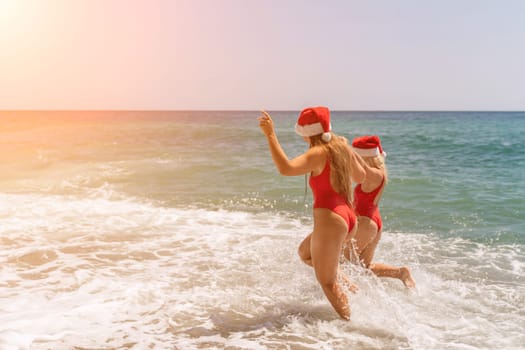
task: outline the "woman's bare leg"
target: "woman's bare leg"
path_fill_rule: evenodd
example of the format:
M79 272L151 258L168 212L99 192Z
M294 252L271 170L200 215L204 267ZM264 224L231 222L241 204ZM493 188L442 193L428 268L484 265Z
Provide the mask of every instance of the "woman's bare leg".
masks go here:
M354 249L359 257L359 263L362 263L366 266L368 266L364 258L365 257L371 261L374 256L375 249L379 241L380 235L377 231L377 224L365 216L358 216L358 222L357 231L355 235L354 242Z
M385 277L396 278L402 281L407 288L415 288L415 282L412 277L412 276L408 267L396 267L385 264L379 263L375 263L370 265L370 269L376 276L381 277Z
M359 240L356 242L357 246L357 250L359 255L359 260L361 264L368 268L372 262L375 252L377 246L380 240L382 235L381 231L377 232L377 225L372 221L368 219L368 222L364 222L362 226L363 228L363 232L360 236L361 242ZM358 233L361 234L361 232Z
M359 224L359 229L356 235L356 243L360 261L363 265L371 270L377 277L385 277L396 278L402 281L407 288L412 288L416 286L408 267L397 267L381 263L376 263L372 264L372 260L379 241L382 235L381 231L377 232L377 224L368 218L360 217Z
M311 244L310 245L312 233L311 235L310 233L301 243L299 246L298 250L298 254L303 262L310 266L314 266L312 265Z
M311 259L317 279L324 293L340 317L349 321L351 311L348 303L348 299L338 279L338 275L344 274L339 268L339 258L344 239L346 238L348 229L346 224L342 218L328 209L314 209L314 231L311 236L310 244L311 248Z
M370 244L377 236L377 224L368 218L360 216L358 218L357 229L353 237L354 239L346 244L344 248L344 256L350 261L357 264L362 264L362 253ZM375 249L374 248L371 252L372 257Z
M313 267L312 261L311 246L311 238L312 234L310 234L300 243L298 250L298 254L303 262L308 265ZM358 291L358 287L356 284L352 283L346 274L343 273L338 276L341 278L343 284L350 292L355 293ZM348 235L353 236L355 233L355 227L352 233L351 231Z

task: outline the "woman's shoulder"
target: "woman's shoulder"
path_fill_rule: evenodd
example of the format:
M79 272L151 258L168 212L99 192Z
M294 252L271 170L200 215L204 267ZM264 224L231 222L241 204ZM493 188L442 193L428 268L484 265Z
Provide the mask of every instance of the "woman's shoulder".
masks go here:
M324 168L324 166L328 158L328 154L325 148L321 146L312 146L306 153L306 154L312 163L311 163L314 167L315 168Z
M311 155L318 156L325 156L328 154L326 148L320 145L315 145L308 149L307 153Z

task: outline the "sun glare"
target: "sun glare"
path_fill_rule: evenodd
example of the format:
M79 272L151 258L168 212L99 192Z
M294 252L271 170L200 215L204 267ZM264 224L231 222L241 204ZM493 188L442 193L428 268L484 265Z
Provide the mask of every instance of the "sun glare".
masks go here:
M21 2L16 0L0 0L0 37L2 33L5 35L9 33L13 28L16 24L20 16L22 10L20 6Z
M15 11L16 9L16 4L20 2L16 0L0 0L0 21L10 18Z

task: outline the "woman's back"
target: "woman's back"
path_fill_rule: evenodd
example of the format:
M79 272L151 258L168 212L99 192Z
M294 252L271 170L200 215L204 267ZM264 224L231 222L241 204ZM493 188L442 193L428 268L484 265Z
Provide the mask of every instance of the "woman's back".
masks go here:
M385 177L383 176L380 183L374 187L370 186L364 186L368 183L359 184L355 187L354 192L354 199L353 203L354 209L359 216L365 216L372 217L374 211L378 209L380 198L385 185ZM372 191L367 191L362 187L368 188L372 187Z

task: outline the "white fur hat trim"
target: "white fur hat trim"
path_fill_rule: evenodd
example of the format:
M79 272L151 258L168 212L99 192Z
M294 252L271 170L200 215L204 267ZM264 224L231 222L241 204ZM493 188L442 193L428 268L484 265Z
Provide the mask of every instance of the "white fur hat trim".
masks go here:
M363 157L375 157L380 155L381 154L378 147L374 148L368 149L357 148L353 147L353 150L358 154Z
M308 137L324 133L325 131L323 128L321 123L313 123L315 124L302 125L296 124L295 127L295 132L301 136L305 136ZM330 126L329 125L331 131L331 124Z

